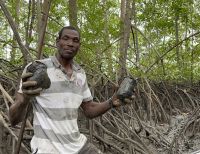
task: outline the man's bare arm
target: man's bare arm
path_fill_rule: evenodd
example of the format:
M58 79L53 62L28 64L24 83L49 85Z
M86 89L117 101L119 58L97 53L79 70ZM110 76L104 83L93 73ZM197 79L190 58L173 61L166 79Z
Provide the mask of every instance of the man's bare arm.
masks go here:
M14 126L20 122L22 121L23 117L25 114L26 109L29 102L30 102L30 98L29 97L25 97L23 94L19 93L16 94L15 102L16 103L12 104L9 110L9 118L12 126Z
M37 85L37 82L35 81L27 81L27 77L28 78L33 76L33 73L27 72L29 73L23 73L22 76L22 86L21 88L23 93L16 93L16 96L14 104L12 105L11 106L9 110L9 118L12 126L14 126L20 122L21 122L26 113L26 109L29 103L31 98L36 96L39 95L42 90L42 88L36 88L36 89L33 87Z
M106 101L100 103L92 101L84 102L81 104L81 108L82 108L84 113L86 116L86 117L90 118L94 118L103 114L113 107L117 107L121 105L118 99L116 99L115 95L114 97Z

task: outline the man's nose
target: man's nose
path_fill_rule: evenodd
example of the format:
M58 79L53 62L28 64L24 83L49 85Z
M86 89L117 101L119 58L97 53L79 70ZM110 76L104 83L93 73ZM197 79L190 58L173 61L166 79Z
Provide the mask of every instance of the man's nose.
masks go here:
M72 39L68 39L66 43L68 44L66 45L72 46L73 44L73 40Z

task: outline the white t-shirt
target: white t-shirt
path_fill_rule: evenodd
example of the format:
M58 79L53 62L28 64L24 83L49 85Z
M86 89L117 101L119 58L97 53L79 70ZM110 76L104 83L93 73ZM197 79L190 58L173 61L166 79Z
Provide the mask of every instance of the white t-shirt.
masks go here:
M33 152L37 151L37 153L70 154L77 154L84 145L88 139L82 134L80 134L77 122L78 114L78 109L82 102L86 102L92 100L91 92L88 87L86 76L84 70L77 64L73 62L73 73L70 79L68 76L67 76L63 68L55 57L51 57L51 58L40 60L42 63L46 64L47 68L47 72L49 77L51 81L51 85L49 89L43 90L40 95L36 97L37 102L32 104L33 108L34 118L33 124L34 128L34 135L31 141L31 148ZM20 88L18 92L23 93Z

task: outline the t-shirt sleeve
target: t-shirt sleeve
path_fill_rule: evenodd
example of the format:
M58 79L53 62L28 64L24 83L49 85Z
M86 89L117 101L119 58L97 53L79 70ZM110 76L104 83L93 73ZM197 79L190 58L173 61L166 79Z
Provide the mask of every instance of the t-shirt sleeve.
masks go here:
M91 94L91 92L88 86L87 80L86 78L83 86L83 102L87 102L93 100L93 98Z
M19 88L17 92L19 93L23 93L22 90L22 79L20 79L20 81ZM31 63L29 63L24 69L22 73L23 74L26 72L27 68Z
M23 93L22 90L22 79L20 79L20 81L19 88L17 92L19 93Z

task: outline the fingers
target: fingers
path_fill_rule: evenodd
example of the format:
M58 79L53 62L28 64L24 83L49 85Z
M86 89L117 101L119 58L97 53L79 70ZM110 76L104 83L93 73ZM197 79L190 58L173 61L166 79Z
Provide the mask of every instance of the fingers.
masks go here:
M43 89L42 88L38 88L34 87L38 84L37 83L36 81L25 81L27 82L23 82L22 85L22 89L23 93L29 96L29 97L33 97L39 95L40 93Z
M117 101L117 96L115 92L112 97L112 98L113 103L116 99Z
M34 80L27 81L27 79L33 76L33 73L29 72L25 72L27 73L23 73L21 79L22 77L22 90L24 94L28 97L31 97L38 96L43 89L41 88L34 87L37 85L37 81L32 81Z
M35 81L25 81L27 82L23 82L22 85L23 89L27 89L27 88L36 86L37 84L37 82Z
M27 79L28 78L34 75L32 74L34 73L28 72L27 73L23 73L21 79L22 77L22 81L26 81Z
M132 103L132 99L128 98L125 98L123 101L119 99L114 100L113 102L113 106L116 107L123 105L130 104Z
M133 101L131 99L127 98L125 98L124 101L126 104L129 104Z
M113 106L116 107L121 106L121 103L119 99L117 99L113 101Z
M132 94L131 99L135 99L136 97L137 96L133 95Z
M40 88L36 88L38 89L29 90L23 89L23 93L27 95L29 95L36 96L40 94L40 92L44 89Z
M123 98L125 99L121 100L121 105L131 104L133 101L135 97L135 95L132 95L132 96L128 98Z

